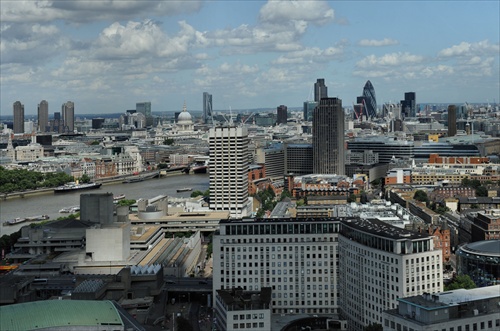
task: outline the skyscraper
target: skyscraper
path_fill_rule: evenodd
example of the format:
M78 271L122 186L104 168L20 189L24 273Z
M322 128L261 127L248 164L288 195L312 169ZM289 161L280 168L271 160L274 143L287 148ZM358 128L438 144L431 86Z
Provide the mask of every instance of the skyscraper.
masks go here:
M457 133L456 116L457 118L457 110L455 105L449 105L448 108L448 137L451 137L456 135Z
M416 93L414 92L407 92L406 91L404 100L401 100L401 104L402 112L403 113L405 117L415 117L416 115Z
M151 102L138 102L140 103L136 103L136 111L145 115L147 117L145 118L151 117Z
M74 130L74 102L70 101L68 101L62 105L62 119L64 124L63 127L63 132L67 132L72 133Z
M203 120L206 125L209 122L210 118L212 115L213 108L212 107L212 95L207 92L203 92Z
M303 115L304 121L312 121L312 117L314 108L318 105L318 102L312 101L305 101L303 104Z
M281 105L277 107L277 124L286 124L287 122L287 108L285 105Z
M369 79L365 85L363 89L364 105L366 108L367 115L372 118L376 116L377 114L377 107L375 91L373 86Z
M16 101L13 105L13 128L14 134L19 133L24 133L24 106L20 101Z
M248 193L249 141L247 130L245 127L236 127L227 126L223 127L215 127L209 130L210 168L210 209L218 211L229 211L232 217L246 217L251 211L251 202L248 197Z
M321 98L327 98L328 96L328 90L326 84L325 86L325 81L323 78L319 78L315 84L314 85L314 101L319 102Z
M345 169L344 124L344 112L342 108L342 101L337 98L323 98L314 110L313 121L313 169L314 173L323 174L335 174L344 175Z
M48 106L48 102L46 100L42 100L38 105L38 109L37 113L38 117L38 131L44 133L42 132L47 132L47 128L49 124Z

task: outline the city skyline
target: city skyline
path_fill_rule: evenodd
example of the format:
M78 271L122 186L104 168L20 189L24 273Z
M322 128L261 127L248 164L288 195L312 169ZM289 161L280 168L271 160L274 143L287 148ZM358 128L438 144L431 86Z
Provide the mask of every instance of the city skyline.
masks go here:
M203 105L202 92L209 91L216 100L212 109L238 109L273 108L282 104L292 108L314 98L312 87L317 78L324 78L331 97L339 97L348 106L361 94L366 81L370 80L376 88L378 104L400 101L406 91L415 91L418 96L417 103L453 103L498 102L500 98L499 49L499 3L495 1L425 2L309 2L279 1L225 2L175 1L167 2L139 1L83 2L21 2L7 1L2 3L1 22L1 115L12 114L12 104L18 100L25 105L25 115L35 115L40 100L47 100L52 106L71 99L78 105L78 113L102 114L123 112L139 101L151 101L153 112L180 110L185 100L189 110L201 110ZM53 114L57 107L50 107L48 113Z

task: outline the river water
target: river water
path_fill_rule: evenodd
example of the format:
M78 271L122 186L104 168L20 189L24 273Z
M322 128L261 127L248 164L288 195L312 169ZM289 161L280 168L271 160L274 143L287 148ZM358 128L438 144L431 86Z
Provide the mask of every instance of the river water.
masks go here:
M18 231L23 226L27 223L10 226L4 226L2 222L19 217L27 217L47 214L52 220L68 214L59 214L61 208L79 205L80 193L97 193L110 192L114 195L125 194L127 199L133 199L137 200L140 198L149 199L161 195L165 195L175 197L189 197L193 191L180 192L176 192L177 189L188 187L193 190L206 191L209 187L209 174L196 174L186 175L182 174L148 180L141 182L122 184L124 183L112 183L103 185L100 189L96 190L83 191L60 194L48 193L37 195L0 201L0 236Z

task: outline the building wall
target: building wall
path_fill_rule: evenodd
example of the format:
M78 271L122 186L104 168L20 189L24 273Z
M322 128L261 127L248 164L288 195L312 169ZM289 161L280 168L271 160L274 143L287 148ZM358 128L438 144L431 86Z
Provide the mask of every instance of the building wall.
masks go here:
M243 217L248 215L251 210L251 204L248 198L248 178L249 154L248 150L249 142L247 129L243 127L216 127L209 130L210 166L210 209L220 211L228 210L233 217Z
M123 225L119 227L97 228L86 229L86 250L87 256L92 255L91 261L126 261L130 254L130 225ZM110 249L111 246L114 249Z
M220 231L214 236L213 255L213 282L214 298L216 290L241 287L245 290L258 290L264 287L272 287L272 305L273 313L302 313L319 314L336 313L338 309L338 295L336 286L338 274L336 263L337 249L337 241L339 222L332 220L311 220L307 222L282 219L247 222L221 222Z

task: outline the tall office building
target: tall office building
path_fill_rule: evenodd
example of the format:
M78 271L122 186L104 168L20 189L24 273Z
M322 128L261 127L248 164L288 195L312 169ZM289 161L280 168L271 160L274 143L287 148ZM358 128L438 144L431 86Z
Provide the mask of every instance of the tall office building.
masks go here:
M339 311L337 278L340 274L338 267L338 243L339 219L309 219L305 222L297 219L231 220L220 220L220 230L214 235L213 246L213 286L214 298L217 290L224 289L240 288L250 291L258 291L265 287L272 287L272 314L327 314L331 316Z
M312 121L313 113L314 108L318 105L318 102L312 101L305 101L303 104L303 117L304 121Z
M405 116L406 117L415 117L416 115L416 93L414 92L406 92L405 95L404 100L401 100L401 104L402 112Z
M42 100L38 105L38 109L37 113L38 117L38 131L44 133L42 132L47 132L47 128L49 125L48 103L46 100Z
M448 108L448 137L451 137L456 135L457 133L457 126L456 122L457 114L457 110L455 105L449 105Z
M214 210L230 211L231 217L244 217L251 213L251 201L248 195L249 139L246 127L226 127L215 127L210 129L209 134L210 166L210 208Z
M63 132L73 133L74 131L74 102L70 101L68 101L62 105L62 109L61 113L62 113L63 128Z
M136 111L145 115L147 117L145 118L151 117L151 102L138 102L140 103L136 103Z
M328 90L326 85L325 84L325 80L322 78L318 79L317 78L317 82L314 85L314 101L318 102L323 98L327 98L328 96Z
M13 128L14 134L20 133L24 133L24 106L20 101L16 101L13 105Z
M212 95L207 92L203 92L203 120L205 124L209 123L210 119L212 115L213 108L212 107Z
M348 323L348 330L361 331L367 326L374 323L382 324L383 311L397 308L399 298L443 291L442 249L434 249L434 240L432 236L398 228L381 221L373 219L351 219L341 222L338 240L339 268L339 305Z
M369 79L365 85L363 89L364 106L365 106L367 114L370 118L376 117L377 113L377 107L375 91L373 86Z
M285 105L281 105L277 107L277 124L287 124L287 108Z
M335 174L344 175L345 169L344 124L344 113L341 99L335 98L322 98L318 106L314 109L313 122L313 172L319 174Z

